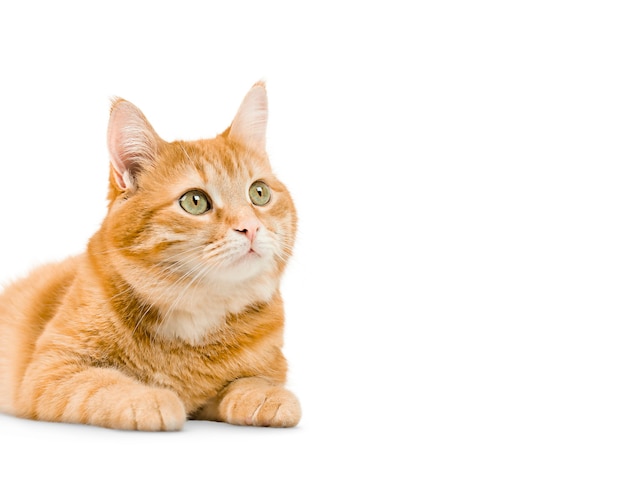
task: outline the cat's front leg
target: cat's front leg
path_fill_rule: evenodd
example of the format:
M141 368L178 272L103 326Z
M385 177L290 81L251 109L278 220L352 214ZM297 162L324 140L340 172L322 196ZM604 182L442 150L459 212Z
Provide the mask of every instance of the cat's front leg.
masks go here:
M35 367L28 372L22 384L21 407L24 416L42 420L89 424L116 429L150 431L166 431L181 430L186 420L186 412L183 403L175 393L167 389L151 387L141 383L115 369L91 367L76 371L71 371L61 368L45 373Z
M275 384L266 379L257 377L249 377L235 380L222 390L219 395L212 399L194 415L194 418L226 422L231 424L276 427L292 427L298 424L301 417L301 410L299 402L294 394L280 385Z

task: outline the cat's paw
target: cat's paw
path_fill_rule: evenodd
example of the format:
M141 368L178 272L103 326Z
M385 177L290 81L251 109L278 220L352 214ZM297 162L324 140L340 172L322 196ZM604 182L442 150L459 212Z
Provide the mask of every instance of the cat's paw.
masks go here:
M220 403L219 409L222 419L230 424L273 427L292 427L298 424L301 417L301 408L298 400L293 393L280 386L269 386L252 384L242 385L230 390Z
M111 419L112 428L145 431L176 431L182 429L186 419L185 407L180 399L174 392L164 389L144 389L135 395L131 395L122 401L126 405L120 411L116 419Z
M98 425L121 430L158 431L174 431L182 429L187 417L184 406L178 395L169 390L158 388L134 388L105 392L109 395L104 395L91 399L88 407L92 414L87 422Z
M186 412L183 403L175 393L165 389L155 389L138 399L133 406L133 410L135 425L134 429L145 431L174 431L182 429L186 419Z

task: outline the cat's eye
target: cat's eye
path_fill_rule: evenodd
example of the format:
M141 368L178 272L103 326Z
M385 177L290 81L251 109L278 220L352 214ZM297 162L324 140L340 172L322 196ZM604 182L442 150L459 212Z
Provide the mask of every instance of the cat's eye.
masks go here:
M211 208L211 203L207 194L200 190L191 190L182 195L179 200L179 204L183 210L193 215L200 215L210 210Z
M249 190L249 195L252 203L258 206L262 206L267 204L271 198L271 191L268 185L261 181L255 181L251 186Z

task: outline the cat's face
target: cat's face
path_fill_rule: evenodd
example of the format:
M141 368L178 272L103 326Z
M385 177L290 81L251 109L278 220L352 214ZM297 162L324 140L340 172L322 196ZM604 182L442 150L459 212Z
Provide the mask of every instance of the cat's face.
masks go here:
M292 201L285 187L273 175L264 156L245 149L221 137L211 140L190 143L178 142L165 146L159 153L154 169L143 173L138 179L138 190L126 199L122 195L112 206L114 242L124 253L142 265L158 266L169 274L227 281L241 281L263 272L268 273L281 270L290 254L294 242L296 218Z
M117 101L113 107L109 136L112 160L109 216L105 223L111 242L121 258L120 266L125 269L127 278L145 278L149 274L155 287L170 284L175 291L185 291L186 285L211 284L237 284L260 278L277 279L292 251L296 228L296 214L292 200L286 188L272 173L264 147L264 118L262 97L248 94L230 128L223 134L211 140L165 142L159 138L140 112L126 101ZM259 92L265 88L256 86L251 91Z

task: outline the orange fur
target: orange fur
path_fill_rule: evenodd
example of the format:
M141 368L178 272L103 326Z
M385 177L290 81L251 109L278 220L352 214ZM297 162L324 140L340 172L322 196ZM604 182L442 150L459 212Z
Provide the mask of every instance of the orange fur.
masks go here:
M91 424L120 429L180 430L188 417L248 425L295 426L301 417L298 399L285 387L287 364L281 352L284 320L279 281L292 250L296 228L296 211L287 189L274 177L264 148L267 111L265 86L257 83L247 94L232 124L222 135L210 140L166 142L158 136L138 108L121 99L113 101L109 131L109 147L111 158L108 214L83 255L36 269L26 278L9 285L0 297L0 411L28 418ZM201 214L186 213L178 199L191 190L207 193L211 209ZM265 205L253 205L247 191L259 179L269 186L272 199Z

